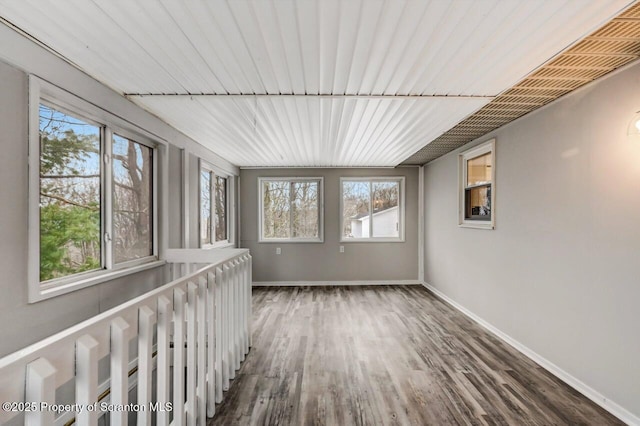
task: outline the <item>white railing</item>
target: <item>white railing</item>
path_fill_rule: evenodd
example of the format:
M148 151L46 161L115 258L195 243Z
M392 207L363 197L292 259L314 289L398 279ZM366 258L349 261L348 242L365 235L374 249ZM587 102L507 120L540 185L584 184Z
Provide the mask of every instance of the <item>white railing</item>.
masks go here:
M150 425L154 416L156 425L204 425L207 417L214 417L216 402L221 402L223 396L250 347L251 283L251 257L246 249L227 249L223 250L170 250L167 256L169 262L209 264L198 270L17 352L0 359L0 402L5 404L0 411L0 424L21 422L20 416L24 416L24 423L30 425L61 425L73 421L80 425L96 425L100 416L108 412L111 424L126 425L130 418L139 425Z

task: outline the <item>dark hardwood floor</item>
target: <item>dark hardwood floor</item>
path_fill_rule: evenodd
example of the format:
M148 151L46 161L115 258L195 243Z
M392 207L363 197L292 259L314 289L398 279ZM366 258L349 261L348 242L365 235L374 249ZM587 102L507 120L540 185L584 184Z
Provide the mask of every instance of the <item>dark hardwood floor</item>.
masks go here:
M580 394L437 298L421 286L368 286L364 287L287 287L253 288L253 347L209 425L255 424L260 425L528 425L614 425L622 423Z

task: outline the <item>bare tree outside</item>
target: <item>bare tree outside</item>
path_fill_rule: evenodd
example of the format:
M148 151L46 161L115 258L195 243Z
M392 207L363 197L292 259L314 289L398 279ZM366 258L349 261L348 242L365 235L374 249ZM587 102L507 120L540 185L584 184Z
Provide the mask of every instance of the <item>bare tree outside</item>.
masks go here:
M211 172L206 170L201 170L200 189L200 233L201 245L212 244L211 235L211 220L212 216L211 193Z
M366 181L343 181L342 189L343 205L343 236L349 238L354 237L354 231L352 227L351 219L370 214L370 182Z
M292 234L293 238L313 238L319 236L319 231L318 227L319 223L318 200L318 182L292 182L292 215L293 219Z
M290 181L265 181L263 189L263 238L290 238Z
M114 258L116 263L132 260L153 255L152 208L152 149L140 144L117 135L113 135L113 192Z
M201 206L200 221L201 244L204 245L228 240L227 207L227 187L228 179L224 177L218 176L213 172L204 168L201 172L200 199Z
M263 181L263 238L319 238L319 210L320 206L319 193L319 182L315 180Z
M394 181L375 181L372 183L373 203L373 213L374 213L398 206L399 194L399 183Z
M227 240L227 223L226 219L227 209L227 179L216 175L215 184L215 241L222 241Z

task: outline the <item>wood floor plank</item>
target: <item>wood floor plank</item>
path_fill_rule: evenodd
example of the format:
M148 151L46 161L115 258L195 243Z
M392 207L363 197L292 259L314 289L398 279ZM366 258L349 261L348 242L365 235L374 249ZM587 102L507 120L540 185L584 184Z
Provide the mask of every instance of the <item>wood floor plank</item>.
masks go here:
M209 425L531 425L622 425L620 421L420 286L328 287L262 287L253 289L253 346Z

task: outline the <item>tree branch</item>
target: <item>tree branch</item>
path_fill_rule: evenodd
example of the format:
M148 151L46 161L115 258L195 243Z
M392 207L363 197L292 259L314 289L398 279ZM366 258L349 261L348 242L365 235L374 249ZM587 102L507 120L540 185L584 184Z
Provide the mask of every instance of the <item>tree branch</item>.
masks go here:
M48 194L41 192L40 191L40 195L49 198L58 200L68 204L83 208L94 211L98 211L100 207L96 207L84 205L67 199L63 197L52 194Z
M114 181L115 185L124 189L130 190L135 192L136 190L137 189L131 186L127 185L126 185L116 181Z
M129 158L123 155L117 154L113 154L112 157L114 160L118 160L122 162L124 168L128 170L130 170L130 165ZM142 171L134 162L133 169L142 173Z

